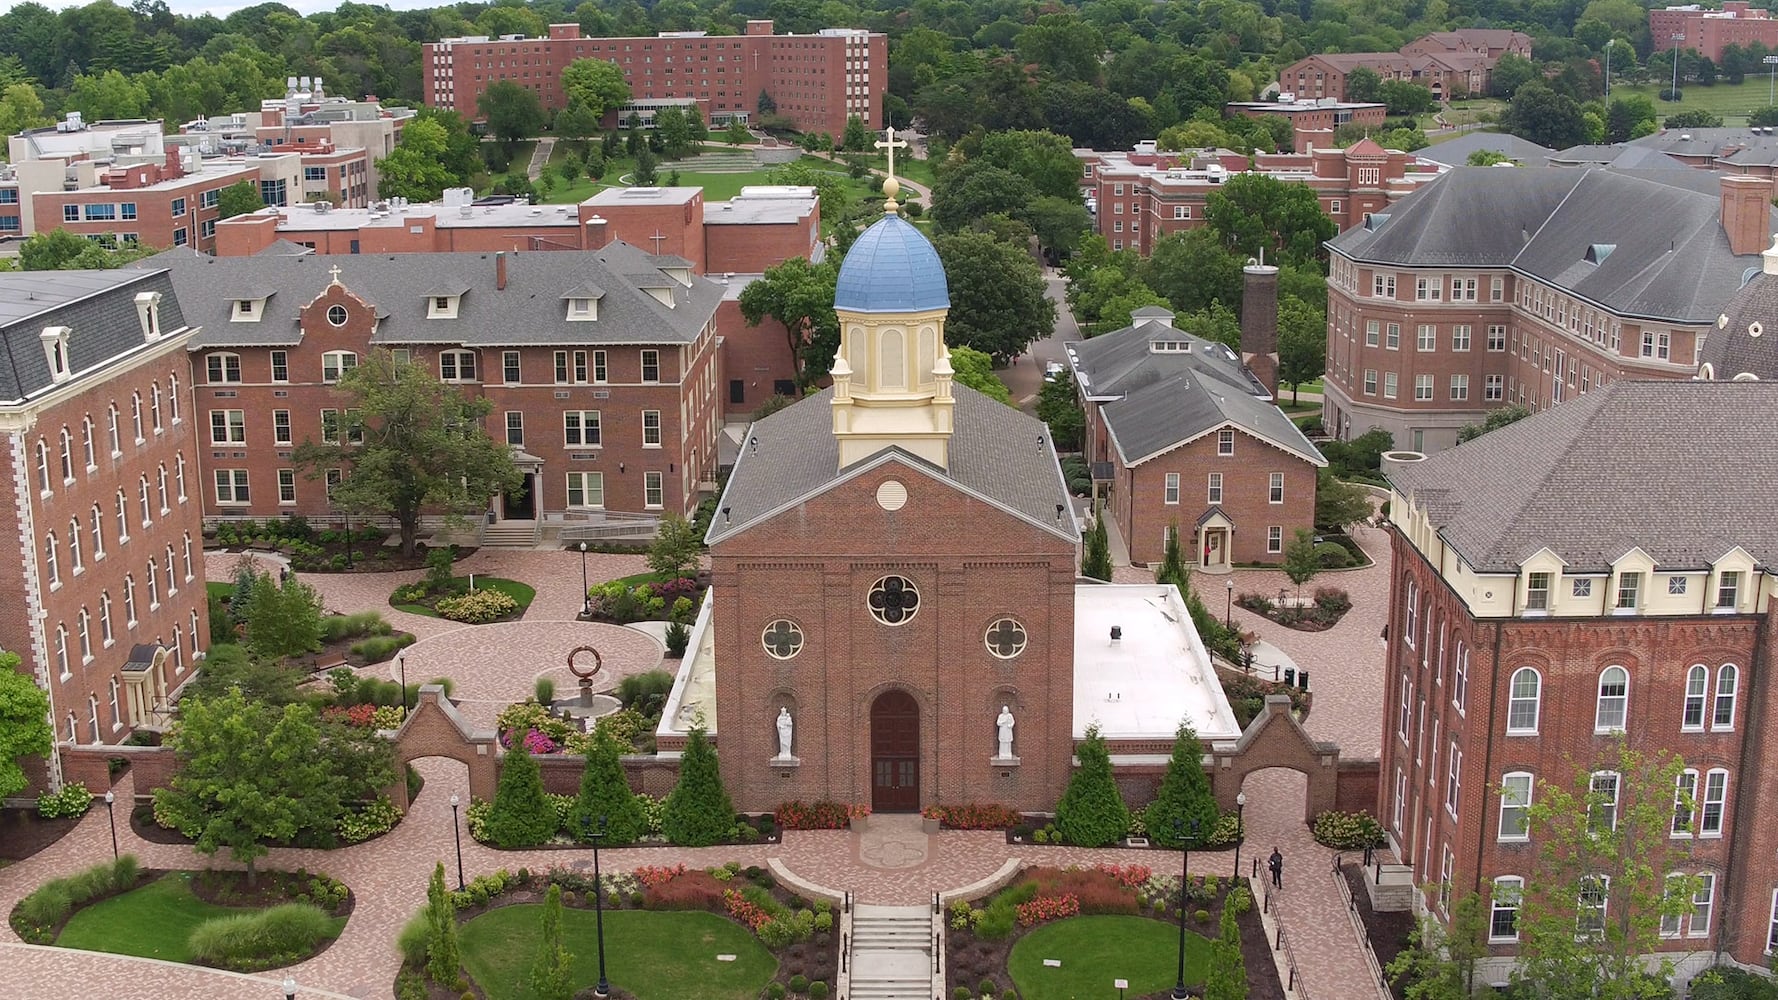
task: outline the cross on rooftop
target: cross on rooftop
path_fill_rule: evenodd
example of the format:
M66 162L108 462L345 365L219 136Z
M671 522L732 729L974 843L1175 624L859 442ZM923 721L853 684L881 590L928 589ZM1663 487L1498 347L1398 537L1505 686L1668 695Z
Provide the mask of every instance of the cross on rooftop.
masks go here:
M342 269L336 264L329 269L331 284L340 284L339 277Z
M894 174L894 149L908 147L907 140L896 140L892 126L886 130L886 139L873 142L874 148L887 150L887 177L882 187L886 196L884 208L887 213L896 213L899 207L895 200L896 196L899 192L900 185Z
M654 252L656 256L660 255L661 249L661 242L668 237L657 227L655 234L648 238L654 243Z

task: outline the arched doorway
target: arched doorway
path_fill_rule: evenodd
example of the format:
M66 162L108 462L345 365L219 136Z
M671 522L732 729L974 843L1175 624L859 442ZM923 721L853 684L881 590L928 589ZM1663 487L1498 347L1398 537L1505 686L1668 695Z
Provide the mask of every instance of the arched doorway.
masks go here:
M871 706L872 809L876 812L910 812L919 810L920 708L912 695L902 690L889 690L878 696Z

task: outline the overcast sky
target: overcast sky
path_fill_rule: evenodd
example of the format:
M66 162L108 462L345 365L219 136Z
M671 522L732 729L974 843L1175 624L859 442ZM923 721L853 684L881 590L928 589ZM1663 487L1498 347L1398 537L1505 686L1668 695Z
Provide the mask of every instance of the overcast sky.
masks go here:
M223 17L233 11L256 5L264 0L166 0L170 9L177 14L195 15L207 12ZM331 9L338 5L338 0L280 0L285 4L305 14ZM376 4L399 10L440 6L446 0L368 0ZM45 6L57 10L74 6L83 6L93 0L35 0ZM0 13L14 6L19 0L0 0ZM129 7L129 0L113 0L120 6Z

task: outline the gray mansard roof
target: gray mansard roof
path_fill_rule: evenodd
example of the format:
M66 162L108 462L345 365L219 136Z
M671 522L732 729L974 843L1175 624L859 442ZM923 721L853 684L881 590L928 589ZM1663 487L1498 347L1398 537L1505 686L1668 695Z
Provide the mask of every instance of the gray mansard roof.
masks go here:
M1329 241L1331 250L1359 262L1407 267L1503 267L1561 287L1618 315L1684 324L1712 322L1757 256L1732 254L1721 226L1717 176L1702 171L1460 167L1391 206L1390 211ZM1611 248L1601 261L1596 249ZM1778 230L1778 213L1770 223Z
M954 385L954 426L949 445L949 468L943 468L895 447L840 469L838 442L832 431L831 386L749 426L708 536L711 545L739 533L774 514L819 495L836 482L891 455L1070 540L1078 539L1067 490L1045 424L963 385ZM1066 513L1057 518L1058 504Z
M1521 562L1546 546L1566 563L1568 573L1603 572L1632 547L1641 547L1661 568L1703 569L1738 545L1768 568L1778 559L1778 463L1770 432L1778 423L1778 383L1620 380L1392 473L1393 486L1425 509L1439 535L1476 571L1516 573Z
M660 269L678 266L617 240L598 251L536 251L506 253L507 287L498 290L494 252L339 255L209 257L179 248L150 258L141 266L168 268L186 307L205 328L190 344L193 350L224 347L293 346L302 342L297 313L327 287L337 266L343 287L376 307L379 319L373 345L446 344L465 347L689 343L708 325L723 297L722 283L692 274L686 286ZM594 320L568 321L564 293L592 286L603 290ZM431 295L461 294L456 319L427 318ZM264 313L257 323L232 320L236 300L265 297ZM672 292L672 308L642 288L661 288Z
M0 389L0 405L22 402L52 387L51 372L40 337L46 327L68 327L68 357L75 382L104 374L106 369L146 342L134 297L143 292L160 292L159 330L172 335L187 325L165 270L137 271L91 270L0 273Z

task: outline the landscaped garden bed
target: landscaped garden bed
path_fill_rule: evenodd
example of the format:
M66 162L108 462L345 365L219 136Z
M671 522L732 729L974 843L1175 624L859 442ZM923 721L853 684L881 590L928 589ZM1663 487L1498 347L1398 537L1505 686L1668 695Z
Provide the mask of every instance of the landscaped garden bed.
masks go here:
M1238 725L1243 729L1264 711L1265 697L1274 694L1283 694L1290 698L1293 712L1299 722L1307 718L1313 705L1313 693L1294 685L1264 679L1250 674L1230 676L1228 671L1219 668L1218 675Z
M669 621L690 622L709 585L709 575L703 572L693 576L667 576L655 573L644 573L591 586L588 591L588 620L625 624L641 621Z
M312 671L342 664L361 666L384 662L415 641L413 634L396 630L373 610L344 615L322 613L319 596L304 582L281 572L275 577L247 556L236 560L233 583L213 582L207 584L212 646L245 644L251 649L257 641L249 632L253 617L260 614L273 624L274 634L252 652L291 668Z
M423 580L396 588L390 595L390 604L400 611L469 624L482 624L519 620L535 597L535 589L522 582L491 576L450 576L450 561L428 559L429 573Z
M259 872L249 884L247 873L232 871L168 871L139 869L134 856L127 856L42 885L14 907L10 918L12 928L24 941L243 971L255 971L295 964L322 952L340 934L355 903L347 886L325 875L276 871Z
M37 810L29 808L0 808L0 865L26 859L54 843L73 829L79 823L79 816L44 818Z
M317 529L299 514L286 518L269 518L265 520L225 520L204 531L205 547L253 552L274 552L287 556L293 570L301 572L393 572L425 568L433 551L418 543L412 556L402 554L399 547L384 544L392 534L391 529L370 525L352 527L349 540L344 528ZM460 559L476 552L475 548L454 549L453 559Z
M1279 603L1264 595L1252 592L1243 592L1235 598L1235 605L1261 615L1271 621L1299 631L1318 632L1333 627L1352 607L1350 599L1344 590L1331 587L1320 587L1315 590L1312 601L1298 604L1286 591L1279 594L1285 603Z
M1364 883L1365 873L1362 865L1348 862L1341 865L1341 874L1345 879L1370 944L1380 966L1385 969L1405 950L1409 949L1415 928L1415 919L1412 910L1380 912L1373 909ZM1391 987L1395 996L1405 1000L1401 982L1392 982Z

